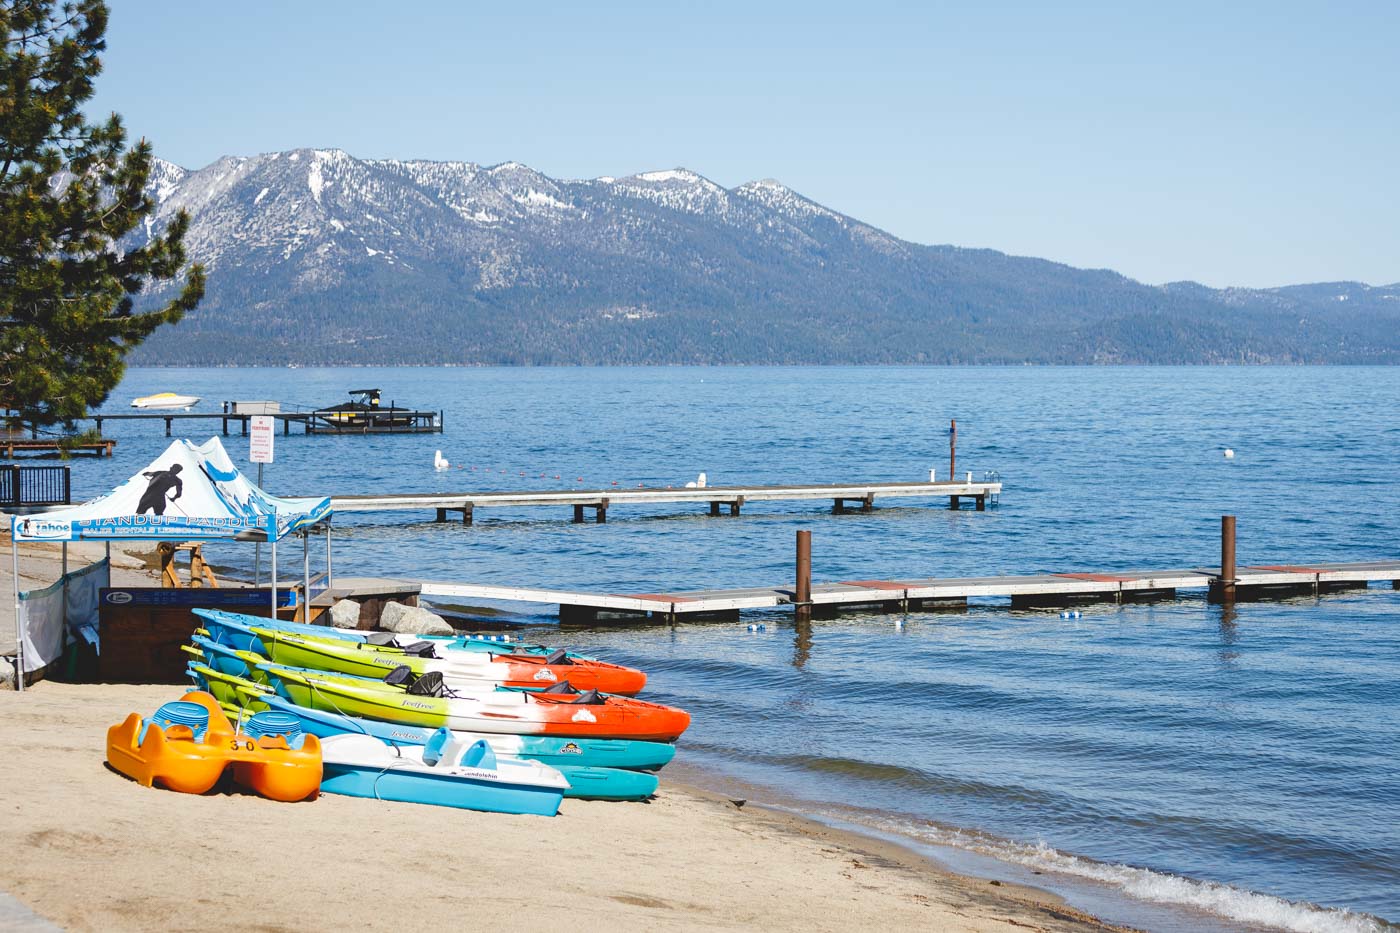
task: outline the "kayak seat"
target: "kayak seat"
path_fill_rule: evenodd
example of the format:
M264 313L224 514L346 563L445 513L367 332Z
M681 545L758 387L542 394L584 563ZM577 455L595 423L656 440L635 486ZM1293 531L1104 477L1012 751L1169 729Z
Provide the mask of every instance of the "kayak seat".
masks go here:
M413 682L414 676L411 668L406 665L399 665L391 670L383 679L384 683L394 686L408 686Z
M406 692L411 695L439 698L445 696L446 690L443 675L440 671L429 671L419 676L408 685Z
M441 727L432 734L425 745L422 755L423 762L430 766L435 766L442 760L443 754L453 739L452 733L445 727Z
M568 659L566 649L556 649L548 654L545 658L543 663L550 666L559 665L567 665L573 663Z
M368 633L365 637L364 643L372 646L381 647L387 647L395 645L395 637L393 633L376 631Z
M402 649L405 655L424 658L432 658L436 656L434 643L426 641L418 641L410 644Z
M485 740L476 740L465 752L458 763L464 767L478 768L490 770L495 770L497 766L496 755Z
M599 691L591 689L578 696L575 700L570 701L571 705L599 705L604 703L606 699Z
M559 681L538 692L546 694L569 694L577 692L567 679L563 681Z

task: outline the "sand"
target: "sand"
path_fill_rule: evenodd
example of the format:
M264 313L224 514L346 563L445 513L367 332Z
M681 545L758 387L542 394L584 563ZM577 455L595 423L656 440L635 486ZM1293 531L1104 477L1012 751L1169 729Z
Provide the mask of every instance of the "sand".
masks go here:
M217 927L253 930L472 929L501 924L519 930L620 928L801 930L912 929L984 931L1108 929L1040 892L947 874L908 850L751 805L740 808L721 796L664 782L658 798L643 804L567 800L556 818L499 815L325 795L310 803L280 804L235 792L193 796L139 786L104 765L105 729L132 711L149 711L180 692L168 686L81 685L41 682L25 693L0 693L0 887L41 917L72 930L190 930Z

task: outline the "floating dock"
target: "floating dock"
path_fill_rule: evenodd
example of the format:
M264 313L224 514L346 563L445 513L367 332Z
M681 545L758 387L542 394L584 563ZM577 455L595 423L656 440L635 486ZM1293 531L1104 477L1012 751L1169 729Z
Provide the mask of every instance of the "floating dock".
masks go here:
M1219 568L1203 567L1172 570L1056 573L1012 576L883 580L853 580L811 584L810 605L814 617L832 617L844 608L902 613L909 612L965 609L970 598L1003 597L1016 609L1046 608L1093 603L1124 603L1175 598L1182 590L1206 591L1213 601L1221 579ZM737 619L744 610L764 610L799 606L794 585L653 593L601 593L558 589L405 581L400 586L417 586L420 596L435 601L486 600L557 606L561 623L655 620L670 622L686 619ZM1324 594L1386 582L1400 590L1400 561L1250 566L1236 570L1234 600L1241 601Z
M435 510L437 521L446 521L449 513L459 513L463 524L472 525L476 509L491 507L570 507L575 524L585 521L585 510L592 509L596 523L605 523L609 509L618 505L650 505L672 503L707 503L710 515L740 515L744 504L762 501L831 500L833 513L874 510L876 498L947 498L949 507L957 510L967 503L980 512L1001 495L1001 482L971 482L970 473L967 481L896 483L891 482L797 485L709 486L702 488L657 488L653 487L529 492L408 493L372 496L331 496L331 508L338 513L407 510Z

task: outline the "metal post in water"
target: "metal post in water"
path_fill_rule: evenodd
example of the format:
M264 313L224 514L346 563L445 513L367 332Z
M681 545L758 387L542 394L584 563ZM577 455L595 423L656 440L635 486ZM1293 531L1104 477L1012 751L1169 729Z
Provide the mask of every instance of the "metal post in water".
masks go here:
M327 588L333 586L332 565L331 529L329 521L325 525L326 565L326 580Z
M1237 581L1236 574L1236 517L1232 515L1224 515L1221 519L1221 554L1220 591L1221 601L1228 604L1235 602Z
M957 429L956 419L952 419L949 433L950 445L949 477L951 481L956 482L956 451Z
M794 604L796 617L799 621L809 621L811 616L811 530L798 530L796 534L796 579Z

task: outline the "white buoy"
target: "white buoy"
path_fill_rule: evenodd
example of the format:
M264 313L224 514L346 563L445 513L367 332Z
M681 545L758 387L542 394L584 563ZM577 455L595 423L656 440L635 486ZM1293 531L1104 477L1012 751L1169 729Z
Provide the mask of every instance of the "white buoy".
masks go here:
M450 464L448 460L443 457L441 450L436 450L434 458L434 467L436 471L444 471L450 469Z
M696 482L696 488L705 488L707 483L707 477L705 472L700 472Z
M936 482L936 469L929 469L929 477L928 482L932 483Z
M1235 455L1234 450L1230 448L1226 448L1223 453L1225 459L1233 459Z

